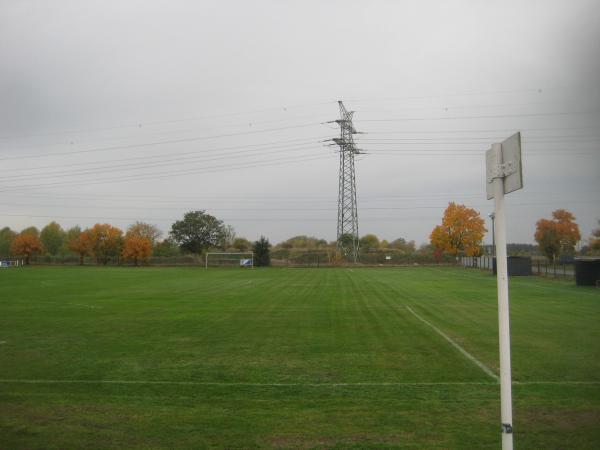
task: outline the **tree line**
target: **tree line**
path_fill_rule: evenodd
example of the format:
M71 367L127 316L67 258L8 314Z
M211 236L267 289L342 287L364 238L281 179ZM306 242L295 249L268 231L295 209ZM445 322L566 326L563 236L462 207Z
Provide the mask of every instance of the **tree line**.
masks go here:
M455 255L478 256L482 255L482 241L487 230L479 212L466 206L450 202L444 213L441 224L436 226L430 234L430 241L436 250L436 254L440 255L445 252ZM554 262L562 255L574 256L576 244L581 240L581 234L574 215L570 212L559 208L552 213L552 219L543 218L537 221L534 239L537 243L540 251L550 260ZM582 249L582 253L596 254L600 253L600 219L598 222L599 228L594 230L587 243Z
M136 265L144 262L151 256L173 257L187 254L200 255L210 250L254 252L256 265L269 265L271 248L280 254L292 251L325 251L331 254L333 260L343 258L337 253L337 242L304 235L294 236L272 247L267 238L263 237L254 242L236 235L234 228L202 210L187 212L182 219L172 224L168 237L161 240L162 233L155 225L137 221L124 231L110 224L100 223L85 229L75 226L65 230L56 222L52 221L40 230L31 226L18 233L7 227L0 229L0 257L22 257L28 265L32 255L66 256L75 254L82 265L87 257L93 257L97 264L107 265L109 261L128 261ZM487 230L479 212L466 206L450 202L443 215L442 222L431 231L429 244L424 244L417 248L415 242L399 238L391 241L380 239L374 234L366 234L359 239L360 254L387 252L409 256L431 256L439 262L445 253L454 256L478 256L482 254L482 241ZM575 246L582 238L573 214L563 209L552 212L552 219L541 218L537 223L534 237L540 251L550 260L555 261L562 255L574 255ZM596 228L583 249L583 253L600 254L600 219Z
M161 240L162 232L155 225L138 221L131 225L124 231L108 223L98 223L87 229L75 226L65 230L54 220L40 230L35 227L29 227L18 233L6 227L0 230L0 257L22 257L27 265L33 255L63 256L74 255L79 258L79 263L83 265L86 257L93 257L97 264L105 265L112 261L120 262L128 261L138 266L152 256L178 256L186 254L200 255L212 249L226 250L255 251L255 265L270 265L270 243L264 236L253 243L244 238L235 236L234 228L203 211L190 211L173 224L167 238Z

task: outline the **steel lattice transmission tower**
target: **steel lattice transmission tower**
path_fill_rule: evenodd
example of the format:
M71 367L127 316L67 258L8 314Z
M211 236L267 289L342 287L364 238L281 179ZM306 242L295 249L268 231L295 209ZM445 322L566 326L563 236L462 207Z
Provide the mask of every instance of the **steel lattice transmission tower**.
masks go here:
M358 262L359 241L355 170L355 163L354 156L361 152L355 146L353 135L358 133L353 126L352 119L354 111L347 111L342 101L339 101L340 119L335 121L340 126L341 132L340 137L332 139L339 147L340 160L339 171L338 209L337 232L337 246L341 253L354 262Z

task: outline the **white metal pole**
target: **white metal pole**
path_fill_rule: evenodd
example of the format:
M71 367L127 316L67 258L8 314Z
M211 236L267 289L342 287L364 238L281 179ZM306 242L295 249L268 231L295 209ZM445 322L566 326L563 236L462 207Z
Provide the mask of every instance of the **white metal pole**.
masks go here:
M510 340L509 303L506 232L506 223L504 193L504 182L502 177L496 177L494 181L495 225L495 235L497 270L498 308L499 318L500 375L501 401L502 443L502 450L513 450L512 412L511 371ZM501 144L493 144L493 148L496 155L497 164L502 164Z

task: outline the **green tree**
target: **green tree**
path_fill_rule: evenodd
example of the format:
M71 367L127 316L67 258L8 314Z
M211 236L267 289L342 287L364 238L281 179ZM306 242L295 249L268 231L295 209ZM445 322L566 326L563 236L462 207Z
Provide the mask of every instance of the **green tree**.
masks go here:
M181 255L181 250L177 243L171 239L168 238L154 244L153 253L154 256L163 257L170 257L177 256Z
M370 250L373 250L378 249L380 244L377 236L373 234L368 234L360 238L360 247L361 251L365 251L366 252Z
M414 241L407 241L403 238L398 238L390 243L391 248L398 250L404 254L412 254L416 252L416 245Z
M236 250L242 252L250 251L252 248L252 243L247 239L243 237L236 237L233 242L233 243L232 247Z
M41 236L40 235L39 231L35 226L31 226L22 230L20 234L23 235L31 235L37 237Z
M65 230L65 234L63 242L60 251L61 254L75 253L70 248L70 242L75 239L76 239L80 236L82 231L80 227L77 225Z
M53 256L58 254L65 240L65 233L61 226L53 221L48 224L41 230L40 237L44 248L47 253Z
M226 231L224 227L223 222L203 211L190 211L184 215L183 220L174 222L170 234L171 238L185 251L199 255L204 251L211 247L219 247L223 245L226 235Z
M8 227L5 227L0 230L0 257L6 257L11 254L10 249L13 241L18 234L12 230Z
M290 238L278 244L277 247L284 249L301 249L308 250L327 247L327 241L316 237L303 235L299 235Z
M270 266L271 262L270 257L270 248L271 246L267 238L261 236L259 240L255 242L253 247L254 257L254 264L257 266Z
M324 239L317 239L315 242L316 247L318 248L322 248L324 249L328 247L328 242Z
M86 230L85 234L89 237L91 245L90 247L92 252L96 258L97 262L106 265L111 257L118 257L121 251L123 238L123 234L120 229L109 224L95 224L90 230Z

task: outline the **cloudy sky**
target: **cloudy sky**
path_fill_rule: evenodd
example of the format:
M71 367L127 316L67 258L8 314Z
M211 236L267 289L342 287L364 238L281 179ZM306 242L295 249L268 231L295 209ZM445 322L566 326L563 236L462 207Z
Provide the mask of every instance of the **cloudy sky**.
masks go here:
M373 233L390 240L399 237L425 242L449 201L461 202L487 215L494 207L485 197L485 150L519 130L523 138L524 189L508 196L509 242L532 242L536 221L560 207L574 212L585 238L600 218L600 2L595 0L463 1L81 1L1 1L0 10L0 225L19 230L30 225L41 227L54 218L65 227L106 222L124 228L137 219L154 223L164 231L187 210L203 209L234 226L238 234L255 240L262 233L274 243L301 233L335 240L337 209L338 155L322 141L339 135L335 125L323 123L339 118L338 99L354 112L358 144L365 152L356 162L360 234Z

